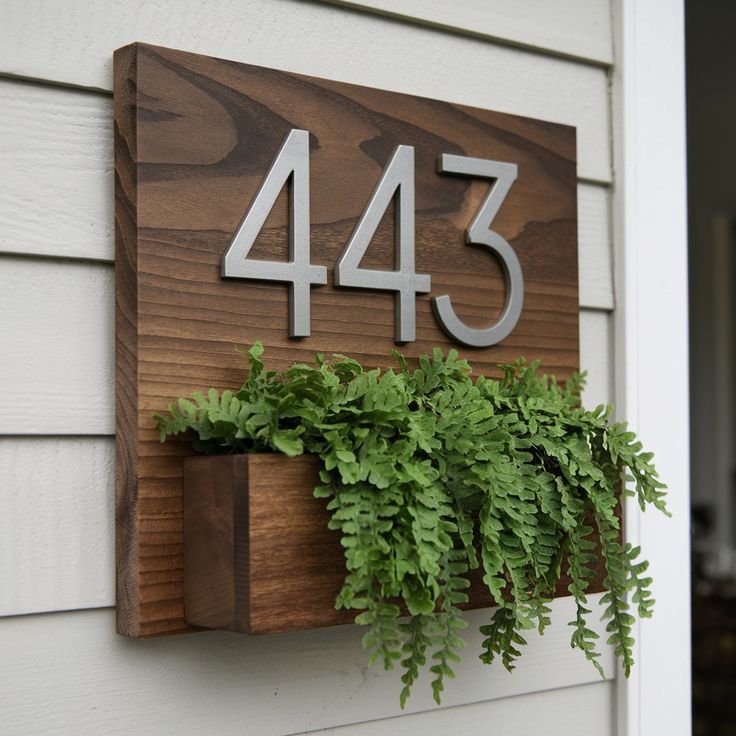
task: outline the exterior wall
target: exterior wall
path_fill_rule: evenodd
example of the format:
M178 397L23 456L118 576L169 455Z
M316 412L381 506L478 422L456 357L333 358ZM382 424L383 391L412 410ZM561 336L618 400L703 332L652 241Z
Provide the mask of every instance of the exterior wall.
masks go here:
M468 653L439 710L421 683L403 716L398 707L398 675L366 668L357 626L253 639L219 632L149 641L128 641L114 634L113 497L114 488L112 50L131 41L144 41L299 72L572 124L578 127L581 315L581 365L589 370L588 404L612 400L611 320L614 307L610 210L611 165L609 80L612 51L609 0L568 0L552 5L541 0L465 0L455 3L385 0L325 3L290 0L224 0L219 3L70 0L29 3L4 0L0 52L0 385L4 390L0 427L0 611L1 689L0 730L4 733L233 733L433 734L453 727L477 734L492 729L515 735L542 726L550 734L605 736L614 732L615 690L568 643L569 600L555 602L555 625L541 641L532 640L516 673L481 666L472 653L483 611L472 613ZM610 651L603 662L610 679L616 676Z

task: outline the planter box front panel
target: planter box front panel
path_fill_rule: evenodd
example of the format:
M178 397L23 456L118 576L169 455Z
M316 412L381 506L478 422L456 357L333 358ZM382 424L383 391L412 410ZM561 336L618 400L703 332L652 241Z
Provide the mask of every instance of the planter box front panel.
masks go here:
M258 634L306 629L353 622L357 611L335 610L334 603L346 573L339 533L328 530L327 500L313 498L313 489L319 482L320 459L310 455L292 458L277 454L190 457L184 463L184 580L186 621L191 625ZM472 573L467 609L489 607L493 602L478 570ZM569 578L562 576L556 595L568 595ZM591 593L601 590L602 571L591 583Z
M187 622L194 625L253 633L266 633L310 628L352 622L355 612L334 610L334 602L344 576L340 535L327 529L329 517L325 502L314 498L311 491L319 481L319 459L313 456L289 458L275 453L218 457L192 457L184 462L185 611Z
M416 272L431 275L431 293L416 296L416 340L400 347L410 359L435 347L456 348L481 372L498 376L497 364L523 357L542 360L545 369L563 379L578 367L578 301L575 137L574 128L464 106L287 73L137 43L115 53L118 526L118 624L121 634L145 636L184 630L182 458L191 453L185 441L160 444L151 415L192 390L235 388L243 382L245 361L233 348L263 341L269 366L281 370L296 361L309 361L317 351L350 355L369 365L388 365L394 342L394 293L334 287L333 270L396 146L413 146L415 158ZM292 128L309 131L311 264L326 267L327 285L311 289L311 336L299 339L288 337L289 287L282 283L221 279L221 260L284 141ZM505 302L505 283L500 264L487 249L466 244L465 233L491 186L490 180L438 173L437 158L444 153L517 164L519 173L491 226L517 254L524 276L524 305L514 331L495 346L472 349L457 344L440 329L431 309L431 297L448 294L460 320L477 329L495 322ZM286 261L289 247L289 191L285 186L255 240L249 259ZM390 203L360 265L364 269L394 270L394 205Z

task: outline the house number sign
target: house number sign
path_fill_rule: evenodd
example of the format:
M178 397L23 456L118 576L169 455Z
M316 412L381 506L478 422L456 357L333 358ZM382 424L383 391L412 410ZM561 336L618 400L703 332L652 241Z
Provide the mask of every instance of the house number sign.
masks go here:
M184 631L181 460L190 451L185 442L161 444L151 417L177 398L211 386L217 390L240 388L248 373L242 350L261 340L268 369L282 370L297 362L313 362L317 353L350 355L368 367L393 368L396 343L409 363L436 349L456 350L483 374L499 376L500 365L524 356L565 380L578 366L577 190L575 129L567 126L468 106L259 67L143 44L132 44L115 53L116 376L118 629L132 637ZM491 77L487 86L473 90L488 107L496 104Z
M327 284L326 267L313 265L310 258L309 135L305 130L292 129L283 143L223 257L221 277L285 282L289 284L289 336L306 337L310 335L310 287ZM395 339L397 343L413 342L416 336L415 315L417 293L431 292L431 275L415 273L415 222L414 147L400 144L395 149L335 267L335 286L395 291ZM523 277L520 263L512 247L502 236L489 228L517 175L517 165L459 155L441 154L437 172L490 179L495 181L466 231L467 242L487 247L500 261L505 276L507 295L504 310L495 325L480 329L468 326L454 312L449 295L433 297L432 304L436 320L448 336L458 342L471 347L488 347L504 339L517 324L523 305ZM249 252L280 192L288 181L290 195L289 262L278 262L248 259ZM393 271L360 268L360 263L390 202L398 198L395 240L395 259L399 267Z

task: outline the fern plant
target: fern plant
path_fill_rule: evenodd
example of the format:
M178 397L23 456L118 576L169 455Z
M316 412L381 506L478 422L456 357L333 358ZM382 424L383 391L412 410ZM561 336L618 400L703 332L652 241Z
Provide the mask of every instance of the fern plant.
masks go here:
M497 607L481 631L485 637L479 657L489 664L497 658L512 671L530 629L543 633L550 621L550 601L564 571L577 607L570 641L603 675L586 595L600 562L604 571L604 619L612 643L628 677L632 664L634 612L643 618L652 616L651 578L646 576L647 562L639 560L640 550L620 542L619 498L622 479L628 477L642 510L649 504L666 513L663 486L648 454L624 424L610 423L610 406L584 410L579 399L585 377L576 374L563 386L522 360L503 367L503 379L472 378L470 365L453 351L421 357L415 369L397 352L398 369L366 370L356 360L336 355L331 363L319 354L313 365L296 364L282 373L264 369L260 342L247 351L251 369L241 390L197 394L171 405L167 414L155 416L162 440L190 430L195 451L211 454L276 451L292 456L313 452L322 459L321 483L314 492L331 511L330 528L341 531L347 575L335 606L357 610L356 622L366 627L363 643L372 661L403 668L402 708L423 668L429 663L434 697L439 704L446 677L452 677L464 643L460 633L466 625L458 606L468 601L469 571L478 567Z

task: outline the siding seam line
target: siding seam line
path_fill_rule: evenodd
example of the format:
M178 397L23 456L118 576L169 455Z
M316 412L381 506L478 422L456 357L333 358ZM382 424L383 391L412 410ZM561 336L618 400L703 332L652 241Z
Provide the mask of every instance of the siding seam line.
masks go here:
M613 62L587 57L533 44L452 25L429 19L380 8L375 8L354 4L348 0L305 0L308 2L321 5L329 5L360 14L383 18L391 21L408 25L426 28L449 35L461 36L523 51L537 55L548 56L554 58L600 69L607 70L613 66Z

